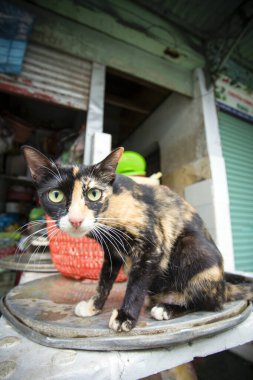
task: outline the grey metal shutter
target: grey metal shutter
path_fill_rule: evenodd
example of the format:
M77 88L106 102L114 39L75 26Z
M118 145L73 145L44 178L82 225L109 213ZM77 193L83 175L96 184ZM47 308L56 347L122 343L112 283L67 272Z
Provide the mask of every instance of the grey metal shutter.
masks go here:
M249 272L253 272L253 125L223 112L219 112L219 123L222 147L224 157L225 161L228 184L230 203L230 209L234 249L236 269Z
M13 76L4 74L0 74L0 90L13 93L16 93L46 101L51 102L78 109L87 110L90 86L91 70L92 66L90 62L62 53L46 47L30 43L25 56L21 74L17 76Z

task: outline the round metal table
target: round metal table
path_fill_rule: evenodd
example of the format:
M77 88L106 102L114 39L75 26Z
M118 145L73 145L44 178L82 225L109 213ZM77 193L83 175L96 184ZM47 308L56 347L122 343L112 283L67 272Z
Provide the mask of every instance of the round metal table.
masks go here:
M1 310L6 319L21 333L35 342L52 347L102 351L121 350L140 350L150 348L166 347L183 342L189 342L201 337L214 335L237 325L247 318L251 311L251 306L244 301L238 301L225 304L224 309L218 312L195 312L167 321L157 321L151 318L148 313L143 307L137 326L129 333L116 333L107 328L112 309L119 308L125 291L125 283L115 284L103 310L101 314L91 317L83 318L77 317L74 313L74 307L77 302L89 298L95 293L96 283L87 280L82 282L66 278L60 275L54 275L49 277L29 282L12 289L2 301Z

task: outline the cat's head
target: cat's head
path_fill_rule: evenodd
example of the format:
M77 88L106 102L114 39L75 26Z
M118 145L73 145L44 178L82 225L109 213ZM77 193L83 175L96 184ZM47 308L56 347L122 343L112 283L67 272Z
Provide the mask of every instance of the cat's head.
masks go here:
M37 150L27 145L22 148L35 185L39 196L40 202L46 213L56 222L58 227L63 231L75 237L81 237L87 234L95 228L96 219L99 215L108 205L109 198L112 193L112 185L115 178L115 171L119 160L124 150L123 148L117 148L99 163L91 166L81 166L74 165L65 167L61 167L57 165L43 154Z

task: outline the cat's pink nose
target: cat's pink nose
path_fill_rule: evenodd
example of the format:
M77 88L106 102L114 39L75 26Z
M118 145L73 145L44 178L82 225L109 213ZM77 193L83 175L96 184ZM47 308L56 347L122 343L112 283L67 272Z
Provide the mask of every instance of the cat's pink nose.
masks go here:
M80 227L83 221L84 220L73 219L69 219L69 221L74 228L76 228L76 229Z

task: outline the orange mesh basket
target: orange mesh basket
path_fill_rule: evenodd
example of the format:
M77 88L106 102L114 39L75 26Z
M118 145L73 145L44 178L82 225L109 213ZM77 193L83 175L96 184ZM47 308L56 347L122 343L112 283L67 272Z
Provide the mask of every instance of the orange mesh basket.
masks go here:
M98 242L91 238L86 237L78 238L74 238L58 229L58 234L49 234L49 246L52 260L57 270L65 276L77 279L91 279L95 280L99 278L100 271L102 267L104 254L102 246ZM118 282L126 281L126 277L121 267L121 269L116 280ZM53 222L48 216L46 221L50 221L48 228L50 224L50 230L52 231Z

